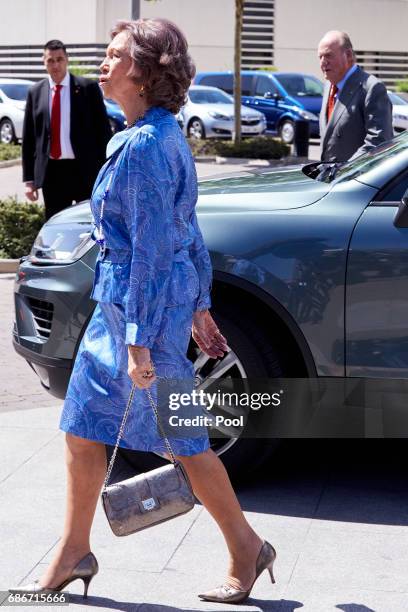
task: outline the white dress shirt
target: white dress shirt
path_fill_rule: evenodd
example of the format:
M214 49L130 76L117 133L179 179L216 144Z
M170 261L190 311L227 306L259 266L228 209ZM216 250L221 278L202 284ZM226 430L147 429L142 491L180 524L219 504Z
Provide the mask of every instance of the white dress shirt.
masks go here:
M61 157L57 159L73 159L75 158L70 139L70 120L71 118L70 113L71 109L70 88L70 76L68 71L61 83L62 87L60 91L61 109L60 144L61 142ZM52 100L55 93L54 88L56 84L48 75L50 88L49 101L49 105L50 121L51 119Z

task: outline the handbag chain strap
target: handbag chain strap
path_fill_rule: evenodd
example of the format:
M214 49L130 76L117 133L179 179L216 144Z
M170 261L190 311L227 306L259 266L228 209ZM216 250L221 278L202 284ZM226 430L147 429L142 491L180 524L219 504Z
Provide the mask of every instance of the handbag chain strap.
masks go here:
M128 416L133 400L136 388L135 384L133 384L119 431L114 450L112 454L105 479L103 486L103 490L105 490L109 481L111 473L118 449L120 441L122 437ZM165 443L173 464L176 464L176 458L163 428L156 405L149 389L146 389L149 401L155 414L157 423L164 438Z

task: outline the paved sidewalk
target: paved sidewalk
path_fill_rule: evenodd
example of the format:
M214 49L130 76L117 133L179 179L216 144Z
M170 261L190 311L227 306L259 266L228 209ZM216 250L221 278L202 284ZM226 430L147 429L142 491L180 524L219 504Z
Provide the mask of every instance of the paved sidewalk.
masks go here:
M155 528L124 538L115 538L110 531L99 504L93 530L92 547L99 561L100 571L90 586L90 596L86 604L81 597L82 583L78 580L68 587L76 610L114 610L144 612L168 612L202 610L258 610L274 612L292 612L300 607L305 612L325 612L340 610L351 612L406 612L408 605L408 503L405 476L394 461L380 461L378 453L367 453L363 463L355 440L342 459L339 444L291 441L253 482L240 488L238 494L246 515L253 527L277 547L276 585L272 585L266 572L258 580L250 600L242 606L217 605L200 601L195 594L219 584L226 568L227 558L221 535L207 512L198 504L191 513ZM63 460L63 435L57 431L58 410L49 407L0 414L0 442L3 460L0 465L0 534L2 554L0 560L0 590L37 578L51 559L61 531L64 508L65 478Z
M227 555L220 532L205 509L198 504L191 513L152 529L124 538L117 538L111 533L99 503L92 538L92 546L100 565L100 571L90 586L90 596L86 603L80 596L82 584L79 580L68 586L76 610L116 610L134 612L169 612L203 610L290 612L300 609L305 612L406 612L408 605L408 505L406 440L297 441L285 442L275 457L248 482L238 489L239 498L248 520L261 535L271 541L278 551L275 574L277 583L272 585L266 572L260 577L248 602L242 606L200 602L196 594L219 584L227 567ZM10 334L12 319L12 274L0 277L0 379L1 383L0 432L1 461L0 466L0 591L38 578L51 559L61 533L65 501L64 434L58 431L60 403L41 390L36 377L11 347Z

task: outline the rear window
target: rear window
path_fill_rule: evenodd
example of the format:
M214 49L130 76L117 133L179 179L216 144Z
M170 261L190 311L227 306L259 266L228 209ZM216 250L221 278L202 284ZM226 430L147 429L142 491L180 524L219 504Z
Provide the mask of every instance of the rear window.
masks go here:
M215 75L207 75L201 78L197 84L202 85L206 85L219 88L231 95L233 94L233 74L217 74ZM242 95L247 96L251 95L252 83L253 77L249 75L242 75L241 80L241 85Z
M233 99L223 91L218 91L214 89L190 89L188 94L191 101L196 104L233 104Z
M25 101L27 97L28 91L31 85L29 84L0 84L1 89L8 98L19 101Z

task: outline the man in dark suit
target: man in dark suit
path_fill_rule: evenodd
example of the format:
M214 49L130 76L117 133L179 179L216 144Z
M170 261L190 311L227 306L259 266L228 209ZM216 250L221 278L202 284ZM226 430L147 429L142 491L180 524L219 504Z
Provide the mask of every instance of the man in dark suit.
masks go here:
M64 44L58 40L51 40L45 45L43 60L49 76L32 87L28 95L24 119L22 152L23 164L23 180L26 184L25 195L30 201L38 200L38 189L42 187L47 219L54 214L73 203L89 198L96 176L106 157L106 146L111 133L101 92L98 83L81 77L74 76L68 72L68 58Z
M375 77L363 71L356 63L352 44L348 35L344 32L330 31L320 40L318 51L321 69L328 83L325 88L320 116L320 129L322 156L322 161L338 161L343 162L369 151L381 143L393 138L392 117L392 105L389 99L384 84Z

